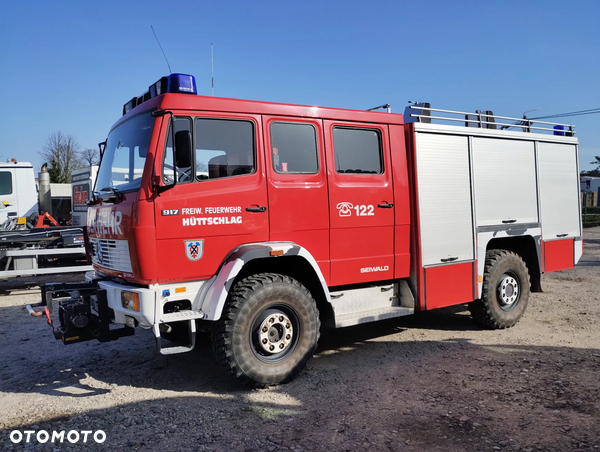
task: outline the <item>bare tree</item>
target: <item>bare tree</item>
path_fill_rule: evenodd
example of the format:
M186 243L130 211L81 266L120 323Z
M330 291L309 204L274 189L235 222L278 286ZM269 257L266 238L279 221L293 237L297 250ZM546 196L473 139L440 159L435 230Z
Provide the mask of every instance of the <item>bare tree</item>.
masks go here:
M65 135L60 130L49 135L40 152L40 156L49 164L50 183L69 183L72 171L82 168L85 164L79 154L80 145L72 135Z
M92 166L98 164L99 159L97 150L92 148L87 148L82 151L80 155L83 162L88 166Z

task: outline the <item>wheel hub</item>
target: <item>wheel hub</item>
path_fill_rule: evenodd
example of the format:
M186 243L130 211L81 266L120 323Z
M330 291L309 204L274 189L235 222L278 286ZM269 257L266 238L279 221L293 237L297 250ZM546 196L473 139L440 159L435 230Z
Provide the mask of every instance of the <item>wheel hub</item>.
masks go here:
M502 277L498 286L498 299L500 304L503 308L507 308L512 306L518 301L520 292L519 291L519 284L517 280L511 275L506 274L502 276Z
M260 345L264 351L270 354L280 353L286 349L290 344L293 338L294 333L292 324L288 317L282 313L276 313L270 315L264 319L260 326L259 333L259 341Z

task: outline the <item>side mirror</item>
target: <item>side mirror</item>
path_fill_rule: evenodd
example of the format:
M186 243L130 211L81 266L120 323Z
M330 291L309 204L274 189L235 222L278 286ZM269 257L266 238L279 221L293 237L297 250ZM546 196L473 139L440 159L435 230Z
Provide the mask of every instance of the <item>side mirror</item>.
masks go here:
M182 130L175 133L175 163L178 168L189 168L192 164L192 151L191 134L189 130Z

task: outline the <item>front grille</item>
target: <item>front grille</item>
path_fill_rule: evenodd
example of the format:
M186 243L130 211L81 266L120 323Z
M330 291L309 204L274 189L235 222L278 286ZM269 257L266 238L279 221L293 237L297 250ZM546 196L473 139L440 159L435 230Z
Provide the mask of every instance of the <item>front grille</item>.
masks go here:
M132 270L127 240L114 240L91 238L90 239L92 262L95 264L107 269L118 271L131 273Z

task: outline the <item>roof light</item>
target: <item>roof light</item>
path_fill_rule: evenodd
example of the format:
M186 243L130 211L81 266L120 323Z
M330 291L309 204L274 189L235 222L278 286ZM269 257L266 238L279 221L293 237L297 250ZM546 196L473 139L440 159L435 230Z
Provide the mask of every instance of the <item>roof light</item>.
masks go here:
M133 98L123 106L123 113L124 115L130 110L150 99L160 95L168 93L197 94L195 78L191 75L175 73L162 78L151 86L147 92L138 97Z
M197 94L195 78L193 76L184 74L172 74L167 77L163 77L162 81L166 79L166 88L163 92L172 93L180 93Z

